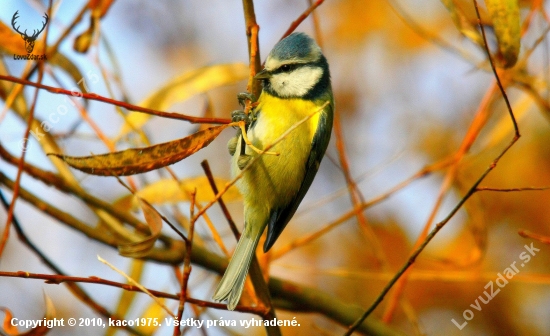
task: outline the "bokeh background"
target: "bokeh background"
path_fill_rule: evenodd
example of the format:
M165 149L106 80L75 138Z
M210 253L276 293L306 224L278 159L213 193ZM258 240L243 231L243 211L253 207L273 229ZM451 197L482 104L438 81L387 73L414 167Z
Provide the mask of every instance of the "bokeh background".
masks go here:
M334 135L318 174L299 211L279 239L271 255L259 257L269 274L322 290L344 302L367 308L406 260L433 214L431 226L446 217L477 179L513 138L513 126L483 49L464 34L452 18L460 14L463 25L475 27L476 19L472 1L385 1L327 0L316 11L318 30L310 16L296 29L316 37L330 63L333 87L350 174L356 184L360 201L374 203L365 209L363 218L353 216L307 244L282 252L289 243L317 232L353 209ZM475 193L444 227L416 261L399 296L390 293L372 316L407 334L444 335L548 335L550 330L549 247L539 240L519 236L519 229L550 236L550 190L522 190L507 192L486 191ZM165 110L196 116L227 117L237 107L236 94L246 90L248 55L243 12L241 1L116 1L96 24L87 53L75 52L75 42L90 26L91 12L87 11L58 48L86 79L90 92L140 105L176 78L204 67L242 63L224 84L169 102ZM517 66L500 71L522 136L480 186L496 188L550 187L550 165L548 91L548 52L546 2L521 0L522 45ZM17 201L15 215L32 241L70 276L94 276L125 282L122 277L97 260L98 255L125 271L140 275L140 282L147 287L174 293L180 288L172 266L149 262L139 263L118 255L117 251L59 223L23 200ZM73 297L63 285L48 285L39 280L0 277L0 304L21 319L40 319L44 314L44 293L53 300L57 317L98 317L89 307ZM44 121L62 104L69 109L49 130L65 154L81 156L109 152L108 147L65 96L40 91L34 116ZM0 3L2 72L18 78L35 63L13 60L13 52L24 43L11 29L12 13L19 11L18 25L31 29L39 24L48 2L4 0ZM307 0L255 1L262 59L297 17L310 6ZM204 175L199 163L206 158L219 181L229 180L229 157L225 145L235 131L226 129L209 147L171 167L179 178L193 186ZM77 100L117 150L144 145L143 139L134 131L120 136L125 122L114 106L100 102ZM82 200L58 192L23 174L21 186L94 227L99 219ZM0 144L19 157L26 124L5 101L12 89L9 82L1 81ZM13 230L0 259L0 271L53 272L19 241ZM278 317L300 320L300 328L283 328L283 335L340 334L346 329L323 315L279 310ZM199 126L180 121L154 117L142 126L151 144L178 139L198 130ZM49 23L48 46L58 40L87 2L83 1L55 1ZM129 194L114 178L96 177L72 171L82 187L94 196L113 202ZM209 301L219 277L204 269L194 266L189 283L191 296ZM494 279L515 261L519 271L480 312L472 307ZM76 83L65 65L46 63L43 84L70 89ZM182 198L173 203L161 194L154 199L158 210L178 222L189 216L189 202ZM113 310L120 305L122 290L88 283L83 287L99 302ZM164 316L146 295L135 295L128 308L126 317ZM186 306L185 316L206 319L250 319L252 315ZM57 171L38 141L30 139L25 160L46 170ZM207 212L230 250L236 244L217 205ZM188 329L188 335L263 334L263 329L214 328L206 330ZM97 335L114 332L95 327L71 328L52 329L51 335ZM198 221L197 237L213 252L223 255L204 221ZM135 176L138 189L167 177L166 171ZM226 197L235 222L242 223L242 205L237 194ZM483 1L480 5L492 51L498 48ZM520 257L527 244L540 249L527 263ZM13 180L17 169L1 160L0 171ZM479 131L470 131L473 119L486 115ZM461 330L452 321L462 325L467 308L475 315ZM23 89L27 106L31 106L34 88ZM171 328L144 331L160 335L171 334ZM0 229L6 226L7 211L0 210ZM2 193L11 199L13 191L1 184ZM456 154L465 142L469 145L467 152ZM460 9L448 11L450 2ZM41 44L37 42L34 53L40 53ZM398 189L392 189L405 181L411 182ZM177 303L165 301L174 310ZM426 166L425 174L414 176ZM175 208L182 216L174 219ZM198 185L200 193L208 188Z

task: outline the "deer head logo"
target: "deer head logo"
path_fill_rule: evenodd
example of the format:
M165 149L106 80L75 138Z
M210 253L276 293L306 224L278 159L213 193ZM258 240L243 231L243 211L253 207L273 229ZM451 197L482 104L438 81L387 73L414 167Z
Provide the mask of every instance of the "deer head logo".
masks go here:
M48 16L45 12L44 14L45 21L43 24L42 28L39 30L33 30L33 34L30 36L26 34L27 30L24 32L19 31L19 26L16 27L16 21L18 17L18 11L16 11L13 16L12 19L12 26L17 33L19 33L24 40L25 42L25 46L26 50L29 54L32 53L36 39L43 30L48 22Z

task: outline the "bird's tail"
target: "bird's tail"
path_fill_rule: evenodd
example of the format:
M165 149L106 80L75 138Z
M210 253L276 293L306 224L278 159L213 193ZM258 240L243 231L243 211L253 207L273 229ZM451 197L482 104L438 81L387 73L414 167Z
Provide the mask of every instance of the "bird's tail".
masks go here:
M222 278L216 289L212 299L219 301L227 300L227 308L230 310L234 310L240 299L244 286L245 280L261 234L256 234L245 229L238 242L236 249Z

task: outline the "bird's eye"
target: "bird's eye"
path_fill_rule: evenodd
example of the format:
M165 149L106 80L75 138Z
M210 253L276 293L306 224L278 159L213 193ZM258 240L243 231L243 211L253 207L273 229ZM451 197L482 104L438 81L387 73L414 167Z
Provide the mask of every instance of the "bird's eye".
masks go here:
M285 64L280 67L280 71L283 72L287 72L292 70L294 68L289 64Z

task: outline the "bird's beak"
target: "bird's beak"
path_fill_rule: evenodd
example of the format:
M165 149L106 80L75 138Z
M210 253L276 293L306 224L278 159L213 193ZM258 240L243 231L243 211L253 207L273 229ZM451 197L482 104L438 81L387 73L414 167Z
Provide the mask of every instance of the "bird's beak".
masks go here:
M265 79L267 79L271 77L272 76L270 72L268 70L264 68L262 71L258 72L254 78L258 80Z

